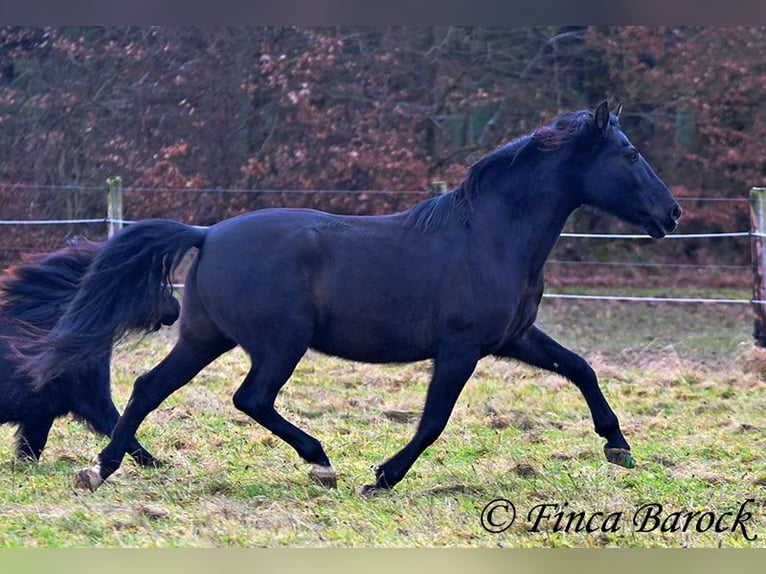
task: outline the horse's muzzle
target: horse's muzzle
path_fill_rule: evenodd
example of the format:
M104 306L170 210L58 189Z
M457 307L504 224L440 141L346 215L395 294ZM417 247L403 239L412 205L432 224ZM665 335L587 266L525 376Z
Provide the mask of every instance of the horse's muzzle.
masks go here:
M661 216L655 217L646 217L644 227L647 233L653 238L657 239L662 238L675 230L682 215L683 211L679 205L675 202L674 206Z
M178 311L173 313L166 313L162 315L159 323L165 326L169 326L175 323L179 316Z
M670 215L670 219L668 223L665 227L666 233L670 233L676 229L679 221L683 213L682 208L676 203L674 207L671 210Z
M676 204L672 210L671 213L671 217L674 221L676 225L680 219L683 213L683 211L681 207L677 204Z

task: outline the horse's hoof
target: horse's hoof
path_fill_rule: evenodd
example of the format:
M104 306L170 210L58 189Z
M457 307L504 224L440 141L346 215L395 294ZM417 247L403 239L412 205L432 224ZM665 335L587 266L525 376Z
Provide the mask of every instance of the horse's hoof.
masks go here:
M629 449L604 447L605 456L608 462L630 469L635 468L636 462Z
M166 463L150 455L134 454L136 453L130 455L138 465L143 468L156 469L166 466Z
M336 472L332 466L326 466L315 464L313 464L309 476L312 481L319 485L327 488L336 489L337 487L337 476Z
M379 495L387 489L383 489L375 485L363 485L357 489L357 493L362 496L367 497L373 497Z
M82 490L88 490L92 492L96 490L103 482L103 480L100 475L98 466L93 468L89 468L79 471L75 477L74 485L75 489Z

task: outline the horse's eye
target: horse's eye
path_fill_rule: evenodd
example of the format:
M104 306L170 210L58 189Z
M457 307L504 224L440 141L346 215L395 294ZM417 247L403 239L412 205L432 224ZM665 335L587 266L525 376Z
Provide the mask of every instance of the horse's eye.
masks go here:
M637 150L635 149L630 149L626 151L625 155L626 159L632 163L636 162L639 158L639 154Z

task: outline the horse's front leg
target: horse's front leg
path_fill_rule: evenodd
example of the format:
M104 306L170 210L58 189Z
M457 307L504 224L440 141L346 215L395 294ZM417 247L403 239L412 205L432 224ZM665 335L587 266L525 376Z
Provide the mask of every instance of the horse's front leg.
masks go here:
M474 370L479 358L478 349L468 349L455 345L443 345L434 359L432 379L428 387L424 410L414 437L404 448L378 467L376 474L376 484L363 486L362 494L372 494L382 489L390 489L401 480L423 451L439 437L445 427L462 389Z
M604 447L605 456L609 462L628 468L635 467L635 461L630 452L630 448L620 429L618 420L601 391L595 373L587 361L575 353L567 349L534 325L521 335L515 338L494 354L500 357L513 358L537 367L560 374L572 381L582 393L590 410L596 432L607 441Z

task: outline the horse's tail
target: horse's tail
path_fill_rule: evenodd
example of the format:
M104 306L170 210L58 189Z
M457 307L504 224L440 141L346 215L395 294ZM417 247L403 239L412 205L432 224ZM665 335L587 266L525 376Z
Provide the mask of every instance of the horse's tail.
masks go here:
M76 294L52 330L42 339L15 346L20 355L21 368L40 386L79 365L108 355L114 342L130 331L150 332L161 319L163 298L172 288L172 273L187 251L194 247L201 248L206 230L170 220L146 220L128 226L102 245L84 277Z

